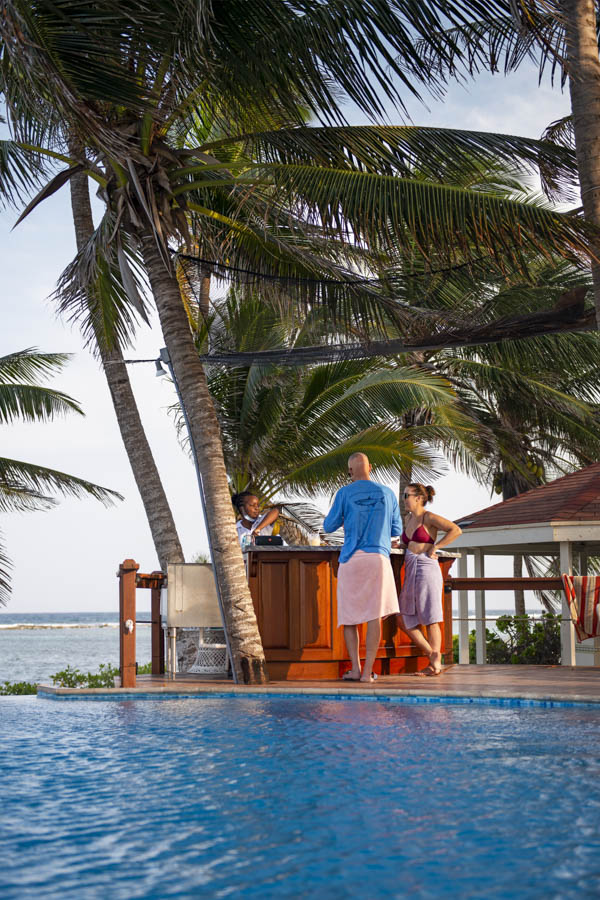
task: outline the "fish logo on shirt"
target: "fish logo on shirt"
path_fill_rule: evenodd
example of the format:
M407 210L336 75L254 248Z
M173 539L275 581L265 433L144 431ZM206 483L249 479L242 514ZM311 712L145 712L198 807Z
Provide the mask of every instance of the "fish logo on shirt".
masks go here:
M380 505L384 503L383 497L374 498L369 496L365 496L364 498L357 498L353 500L356 505L364 507L374 507Z

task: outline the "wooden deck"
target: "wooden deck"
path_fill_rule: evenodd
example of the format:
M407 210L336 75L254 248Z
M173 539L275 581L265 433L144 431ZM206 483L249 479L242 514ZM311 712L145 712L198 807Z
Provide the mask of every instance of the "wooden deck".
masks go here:
M445 668L440 677L420 677L413 675L399 675L381 676L373 685L335 680L307 681L272 681L266 685L234 685L230 679L206 678L202 680L196 675L178 675L174 681L161 676L138 676L136 688L92 689L75 689L38 685L38 696L47 696L84 699L93 697L130 698L153 695L185 696L219 694L277 694L282 695L316 694L340 697L361 694L384 698L402 696L448 698L508 698L542 701L600 703L600 667L453 665Z

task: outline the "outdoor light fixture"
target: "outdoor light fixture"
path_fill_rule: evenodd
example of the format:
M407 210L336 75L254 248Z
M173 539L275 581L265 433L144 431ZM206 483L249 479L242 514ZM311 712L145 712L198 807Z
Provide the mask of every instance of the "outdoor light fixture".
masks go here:
M163 377L167 375L167 371L163 368L160 357L155 360L156 371L154 377Z

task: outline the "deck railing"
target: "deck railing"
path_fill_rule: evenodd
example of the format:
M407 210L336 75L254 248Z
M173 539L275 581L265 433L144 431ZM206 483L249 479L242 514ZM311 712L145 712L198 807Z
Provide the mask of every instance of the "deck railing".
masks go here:
M449 577L445 582L445 590L450 592L459 591L458 606L459 655L459 664L469 664L469 627L470 619L468 611L468 591L475 591L476 664L486 664L486 624L485 593L489 591L542 590L563 591L563 583L560 577L478 577ZM570 665L574 664L573 624L569 615L565 614L565 605L563 602L563 612L561 620L561 656L564 664Z

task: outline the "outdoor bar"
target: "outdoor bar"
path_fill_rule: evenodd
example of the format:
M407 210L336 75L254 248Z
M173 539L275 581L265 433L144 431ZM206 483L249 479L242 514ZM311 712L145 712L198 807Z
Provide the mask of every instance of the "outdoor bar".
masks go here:
M342 629L337 624L337 574L340 549L329 546L308 546L258 547L252 545L245 554L249 582L270 676L274 680L310 680L339 678L350 666ZM374 671L383 675L415 672L427 666L430 659L420 655L408 637L398 626L396 616L383 620L382 638ZM451 594L445 590L443 600L444 622L442 652L446 653L446 662L452 661L452 611ZM403 582L404 549L391 551L391 560L398 592ZM438 551L439 562L445 581L455 558L460 554ZM366 627L361 627L361 653L363 657Z

